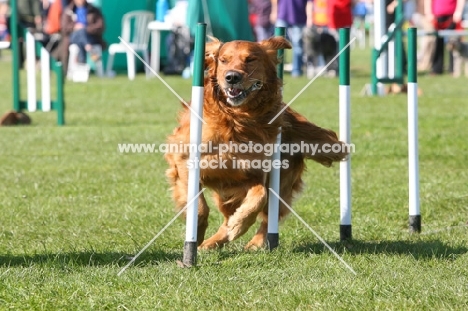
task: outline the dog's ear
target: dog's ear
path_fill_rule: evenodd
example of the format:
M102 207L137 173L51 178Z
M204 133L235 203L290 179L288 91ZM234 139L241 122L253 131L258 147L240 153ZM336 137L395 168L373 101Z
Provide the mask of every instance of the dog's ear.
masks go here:
M260 45L266 52L272 61L276 64L280 61L277 58L277 51L281 49L291 49L292 47L289 41L287 40L283 37L279 36L275 36L268 39L264 40L259 43Z
M216 38L212 37L208 37L213 41L206 43L205 48L205 70L211 68L217 60L217 56L219 48L220 48L223 43Z

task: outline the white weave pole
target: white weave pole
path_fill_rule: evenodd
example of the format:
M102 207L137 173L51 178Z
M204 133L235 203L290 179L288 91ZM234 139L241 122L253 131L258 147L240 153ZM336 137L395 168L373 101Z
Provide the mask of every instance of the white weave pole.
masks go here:
M37 107L36 94L36 60L35 45L35 41L34 37L31 33L27 31L26 34L26 60L27 82L27 100L28 110L32 112L36 111Z
M419 195L419 175L418 152L418 95L417 72L417 32L416 28L409 28L408 31L408 112L408 158L409 180L409 228L410 232L421 232L420 196Z
M386 33L386 22L385 13L386 11L385 0L374 0L374 46L376 50L380 50L382 43L382 38ZM377 61L376 74L378 78L386 78L388 75L387 52L382 52L379 57ZM384 85L380 81L377 85L377 91L378 95L384 95Z
M47 112L51 110L51 98L50 75L50 55L46 48L41 47L41 83L42 105L42 111Z
M339 30L339 44L341 53L339 56L339 128L339 139L348 145L351 143L351 111L350 88L350 50L349 46L350 36L350 28L343 28ZM347 160L340 163L340 240L348 240L352 239L351 210L351 154L349 154Z
M280 167L271 169L269 180L268 213L267 241L269 250L275 249L279 244L279 197L271 194L272 190L275 193L280 194ZM281 61L277 66L277 75L280 80L283 80L284 54L284 50L282 49L277 52L278 59ZM279 163L281 160L281 153L278 146L278 148L274 148L274 152L272 156L272 163ZM275 36L285 36L285 27L275 27ZM281 145L281 128L280 126L276 141L276 146ZM284 93L281 85L281 95Z
M190 148L190 162L196 164L189 167L188 182L188 187L187 202L193 202L187 206L186 220L186 237L184 247L183 264L189 267L196 264L197 252L198 207L198 201L197 197L200 193L199 184L200 186L200 150L202 131L203 102L204 100L204 61L206 33L206 24L198 23L196 33L194 51L194 71L192 83L192 99L190 121L190 145L198 148Z

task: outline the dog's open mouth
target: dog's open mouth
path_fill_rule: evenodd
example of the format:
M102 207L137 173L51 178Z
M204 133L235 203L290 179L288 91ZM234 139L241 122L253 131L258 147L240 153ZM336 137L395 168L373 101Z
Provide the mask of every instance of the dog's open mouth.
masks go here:
M227 96L231 99L235 99L244 95L245 94L245 90L237 88L227 88L226 91Z
M242 104L245 98L253 91L261 89L263 85L263 83L259 82L255 82L251 87L247 89L243 89L235 87L229 87L224 89L225 93L227 97L227 101L230 105L234 106L238 106Z
M234 87L229 87L225 89L225 93L227 97L227 101L230 105L234 106L238 106L242 104L243 100L247 97L248 93L249 90L242 89Z

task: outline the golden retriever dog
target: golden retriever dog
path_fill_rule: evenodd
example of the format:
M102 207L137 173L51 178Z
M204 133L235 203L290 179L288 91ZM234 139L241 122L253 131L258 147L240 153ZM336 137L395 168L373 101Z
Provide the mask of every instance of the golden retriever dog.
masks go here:
M329 168L333 162L345 160L347 151L331 152L290 152L286 147L294 145L313 144L319 147L334 145L347 146L339 141L335 132L319 127L285 105L282 101L281 87L283 83L277 77L277 49L291 49L290 43L282 37L274 37L259 43L244 41L235 41L224 43L216 40L206 44L203 116L205 123L202 129L202 144L213 146L211 150L201 151L200 162L219 163L217 167L200 166L200 187L212 189L217 207L224 216L224 220L219 229L213 236L205 240L205 233L208 226L209 207L203 193L199 196L197 241L200 249L210 249L218 247L243 235L259 218L261 226L245 248L254 249L264 247L266 243L268 219L268 199L270 195L269 186L269 177L272 166L281 167L280 196L289 206L302 186L302 175L306 167L305 160L310 158ZM171 185L173 198L179 211L187 205L189 150L176 152L166 152L165 157L170 166L166 173ZM179 125L168 138L168 144L174 145L189 144L190 109L184 108L179 117ZM281 149L281 162L267 165L271 159L271 152L259 152L259 149L249 147L272 146L275 142L280 129L282 134ZM289 213L289 209L281 202L279 215L280 221Z

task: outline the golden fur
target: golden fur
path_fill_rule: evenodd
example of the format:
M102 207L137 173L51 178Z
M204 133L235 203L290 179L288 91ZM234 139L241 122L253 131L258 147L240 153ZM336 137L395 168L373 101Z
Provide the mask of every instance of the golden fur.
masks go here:
M342 144L333 131L321 128L306 120L303 116L288 107L272 124L267 124L285 107L281 94L281 82L277 77L276 68L277 62L277 50L291 47L290 43L282 37L275 37L258 43L243 41L235 41L223 43L216 40L206 44L203 118L202 143L211 142L214 147L222 144L251 142L265 145L275 143L280 126L282 130L282 143L287 144L297 143L332 144ZM200 249L211 249L222 245L237 238L246 232L255 222L258 217L261 221L260 228L245 248L257 248L265 246L267 231L267 212L269 173L257 168L233 168L233 162L237 160L267 160L271 158L262 153L242 153L231 150L222 154L215 152L202 154L200 159L211 160L222 160L226 162L227 169L200 169L200 186L212 189L217 207L224 216L224 221L218 231L211 237L204 240L208 222L209 207L202 193L199 198L198 225L198 243ZM280 196L289 205L302 186L301 176L305 169L305 159L310 158L328 167L334 162L343 160L346 156L346 152L339 153L295 154L283 153L281 157L282 161L287 160L289 165L281 168ZM183 208L187 202L188 174L187 162L190 154L182 152L165 154L169 167L166 173L172 188L172 193L177 209ZM190 110L185 108L179 116L179 125L168 138L168 143L172 144L189 143L189 130ZM280 207L280 220L290 212L281 202Z

